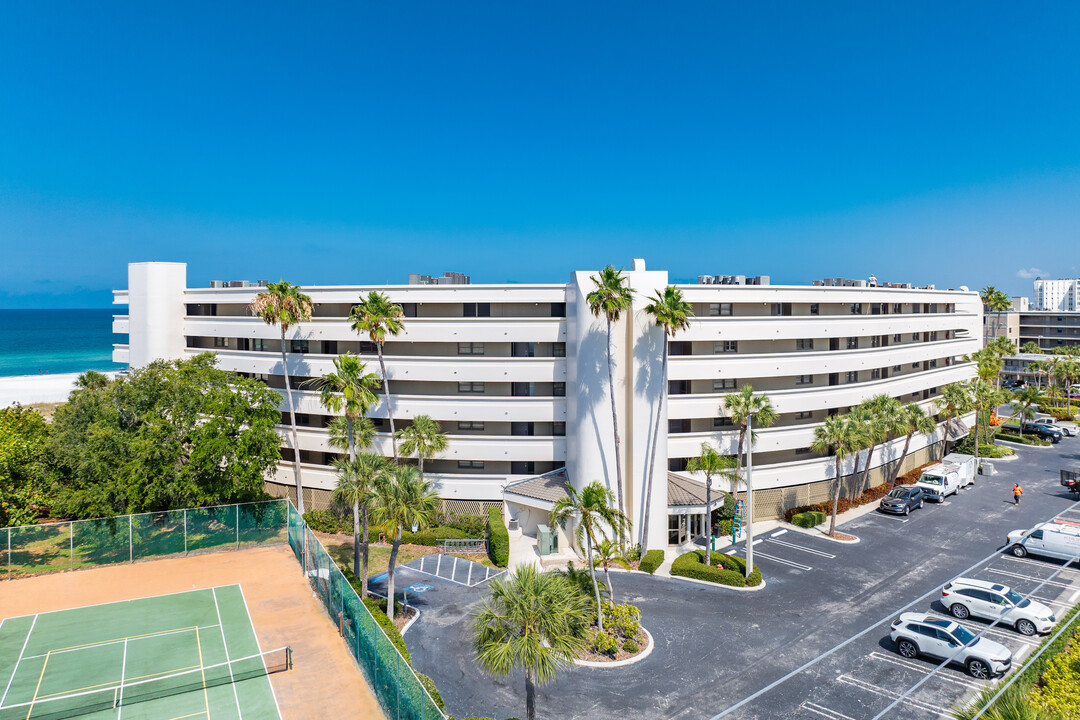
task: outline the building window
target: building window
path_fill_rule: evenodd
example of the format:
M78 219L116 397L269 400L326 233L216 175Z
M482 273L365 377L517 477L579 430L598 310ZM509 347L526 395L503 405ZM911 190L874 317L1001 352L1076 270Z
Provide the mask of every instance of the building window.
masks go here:
M559 303L550 303L549 313L551 317L565 317L566 313L566 304L563 302Z
M566 393L566 382L553 382L553 388L552 393L554 397L565 397Z
M937 359L935 358L936 359L931 359L929 362L929 367L932 368L936 368L937 366Z
M899 372L902 370L902 366L898 365L896 365L892 367L894 372Z
M458 393L479 394L483 394L485 391L485 382L458 382Z
M798 420L808 420L813 418L813 411L802 411L795 414L795 418Z
M900 343L902 342L902 338L901 334L894 334L893 337L893 342L896 343Z
M732 303L711 303L709 306L709 316L732 316Z
M463 317L490 317L490 303L463 303Z
M484 355L484 343L480 342L458 342L458 355Z
M468 460L458 460L457 465L459 469L484 469L484 461Z
M813 384L814 380L814 375L798 375L795 379L795 385L806 385Z
M912 341L917 342L921 340L921 334L918 332L916 332L912 334Z
M871 348L877 348L881 347L881 336L876 335L871 337Z
M476 421L458 421L457 426L458 430L475 431L484 431L484 422Z
M936 303L934 303L930 305L930 313L937 313L938 311L938 307Z
M820 306L816 303L812 303L810 306L810 315L820 315Z
M213 340L213 346L217 348L230 348L230 338L214 337Z
M566 353L566 346L565 342L556 342L552 344L552 357L565 357Z
M846 376L846 383L854 383L858 382L858 371L847 371Z
M714 354L731 353L738 352L738 341L721 341L714 343Z
M309 340L291 340L291 352L296 353L309 353Z
M792 313L792 307L791 303L772 303L772 316L790 316Z
M809 454L811 451L809 447L795 448L795 454L798 455Z
M310 426L310 416L306 414L295 413L296 424L302 426Z
M796 350L814 350L814 341L811 337L811 339L796 339Z
M875 368L871 370L871 380L877 380L881 379L881 368Z
M566 425L565 421L557 421L553 423L553 428L552 432L553 436L566 436Z
M729 427L733 427L734 423L730 417L717 417L713 419L713 428Z
M932 341L936 341L937 339L937 331L931 331L929 334L929 340Z
M848 350L854 349L858 349L859 345L859 341L857 337L848 337L846 346Z
M893 304L893 308L892 310L893 314L901 314L902 312L902 304L896 303L897 304Z
M852 303L850 306L850 314L861 315L862 313L862 303Z
M917 369L920 367L920 363L919 362L915 362L911 364L912 369Z
M736 379L730 378L725 379L718 379L713 381L713 388L715 391L728 390L732 390L736 389Z

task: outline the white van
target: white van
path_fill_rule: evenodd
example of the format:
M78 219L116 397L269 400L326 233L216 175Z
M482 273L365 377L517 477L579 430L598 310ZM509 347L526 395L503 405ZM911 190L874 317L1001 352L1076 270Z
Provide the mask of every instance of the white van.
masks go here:
M975 456L956 452L946 455L941 462L957 465L959 468L960 481L961 487L973 486L975 482L976 472L976 467Z
M1080 555L1080 524L1057 521L1038 524L1031 531L1017 530L1009 533L1007 543L1009 551L1016 557L1024 557L1031 554L1064 560L1069 560Z
M946 497L956 493L964 486L974 482L974 476L973 472L974 464L972 460L970 477L965 467L949 462L940 462L926 468L915 485L924 489L927 499L936 502L943 502Z

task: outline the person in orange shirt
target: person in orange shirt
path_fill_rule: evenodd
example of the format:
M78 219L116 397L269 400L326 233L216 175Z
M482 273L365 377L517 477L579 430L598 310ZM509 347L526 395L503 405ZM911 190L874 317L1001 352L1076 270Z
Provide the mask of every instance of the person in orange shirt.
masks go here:
M1013 488L1014 502L1015 506L1019 504L1022 493L1022 487L1018 484L1014 484Z

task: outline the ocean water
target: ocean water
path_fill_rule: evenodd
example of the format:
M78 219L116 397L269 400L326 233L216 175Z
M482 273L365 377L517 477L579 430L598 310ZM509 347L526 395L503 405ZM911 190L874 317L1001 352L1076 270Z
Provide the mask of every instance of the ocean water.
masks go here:
M26 310L0 309L0 376L51 374L81 372L92 369L102 371L122 369L125 365L111 362L112 344L127 342L127 336L112 334L112 314L122 314L124 309L58 309Z

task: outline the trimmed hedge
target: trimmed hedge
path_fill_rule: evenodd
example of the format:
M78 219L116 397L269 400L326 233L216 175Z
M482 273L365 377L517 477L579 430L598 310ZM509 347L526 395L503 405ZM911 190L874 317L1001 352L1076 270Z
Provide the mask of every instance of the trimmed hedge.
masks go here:
M352 527L351 520L345 523L345 519L334 513L324 510L309 510L303 514L304 520L309 527L316 531L329 534L346 533L352 534Z
M498 567L503 568L507 567L509 559L509 534L503 521L501 512L499 508L489 508L487 528L488 534L488 550L491 561Z
M1032 446L1037 446L1042 447L1049 446L1053 443L1048 440L1043 440L1029 433L1022 436L1008 432L1003 431L997 434L996 439L1003 441Z
M650 574L654 573L659 566L664 562L665 554L663 550L648 550L641 560L639 565L639 569Z
M444 526L438 526L414 533L407 531L402 531L402 543L405 543L428 546L435 546L438 539L468 539L473 538L478 539L482 538L482 535L472 535L454 527Z
M749 578L744 577L746 566L745 559L716 552L711 552L711 565L704 564L704 551L694 551L679 556L672 564L671 572L672 576L681 576L735 587L758 586L762 581L760 568L755 566Z
M791 517L791 524L804 528L813 528L823 523L828 516L824 512L816 511L807 511L805 512L796 514Z
M382 601L381 606L379 600L374 598L367 598L362 601L371 613L375 620L385 632L387 636L399 651L404 659L411 665L411 657L403 639L400 633L385 613L385 600Z
M418 678L440 710L445 712L445 704L433 680L428 676L417 671L416 674Z

